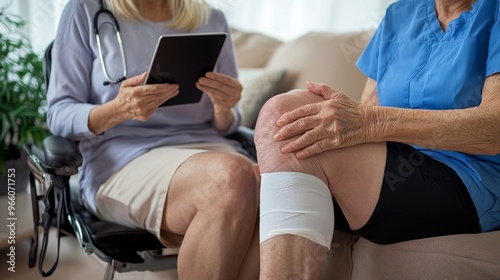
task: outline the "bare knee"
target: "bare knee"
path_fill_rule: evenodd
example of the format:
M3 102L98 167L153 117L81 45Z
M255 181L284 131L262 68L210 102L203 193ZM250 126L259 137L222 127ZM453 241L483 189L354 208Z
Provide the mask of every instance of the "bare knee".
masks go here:
M210 184L209 195L211 199L211 203L221 206L224 211L231 211L246 210L255 211L258 207L258 189L257 180L252 163L247 159L239 155L225 154L221 154L210 164L214 165L209 172L211 181Z
M317 96L304 90L293 90L293 91L275 96L266 102L260 111L255 130L255 141L259 165L261 173L281 171L294 171L307 161L300 161L292 154L283 154L280 149L285 142L278 142L274 140L274 136L279 129L275 122L285 113L304 105L322 100Z
M295 95L295 91L290 91L292 92L277 95L268 100L260 110L255 129L255 141L256 145L261 146L265 146L274 143L273 137L274 133L278 131L278 127L276 124L277 119L283 114L294 109L298 107L297 96Z

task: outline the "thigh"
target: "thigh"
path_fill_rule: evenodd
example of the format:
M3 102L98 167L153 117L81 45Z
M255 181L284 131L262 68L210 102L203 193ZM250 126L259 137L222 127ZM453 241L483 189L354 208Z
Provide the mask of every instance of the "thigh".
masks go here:
M252 161L232 149L230 150L212 150L196 154L185 161L176 171L170 184L163 221L162 229L178 235L184 235L197 213L205 212L215 215L220 211L224 211L232 207L229 202L239 199L245 199L238 204L242 209L249 203L255 203L256 208L258 195L257 180Z
M214 143L199 143L195 144L178 145L156 148L131 161L106 181L99 189L95 198L98 216L104 220L110 221L130 227L146 229L157 236L166 246L177 246L181 240L181 236L165 231L162 227L167 198L171 192L172 184L179 168L199 154L206 154L206 160L190 171L191 177L195 178L200 177L195 175L198 171L203 175L202 164L206 165L213 158L209 154L216 153L233 153L238 157L236 150L228 144ZM189 189L187 183L184 188Z
M95 198L97 214L101 219L110 221L130 227L146 229L156 235L162 242L167 243L161 237L161 223L165 202L171 181L178 167L186 160L194 155L204 151L197 149L186 149L181 146L168 146L154 149L145 153L131 161L110 177L104 184L100 186Z
M372 216L365 226L356 231L362 236L376 243L386 244L414 239L453 234L468 233L477 233L480 229L476 210L471 198L463 182L453 170L444 164L431 158L408 145L388 142L388 152L383 184L379 200Z

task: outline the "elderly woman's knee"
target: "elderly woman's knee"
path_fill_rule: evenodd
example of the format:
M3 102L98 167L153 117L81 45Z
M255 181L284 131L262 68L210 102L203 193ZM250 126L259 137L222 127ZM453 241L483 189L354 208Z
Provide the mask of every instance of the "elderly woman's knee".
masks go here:
M254 139L257 150L257 154L261 157L270 153L270 149L276 145L276 143L273 138L273 135L277 132L279 128L276 124L277 119L284 113L291 109L285 105L286 101L289 97L283 94L274 97L268 100L261 109L257 121L255 129Z
M279 151L282 144L274 140L274 135L280 129L276 124L279 117L288 112L304 104L304 99L301 95L302 90L294 90L289 92L275 96L267 101L261 110L256 125L254 139L257 151L259 166L261 167L261 171L267 172L271 170L287 169L293 163L294 159L292 154L283 154Z
M299 90L294 90L289 92L277 95L269 99L263 106L260 111L257 121L255 129L255 141L257 146L264 145L272 144L273 140L274 133L278 131L278 127L276 124L276 122L281 115L296 108L300 106L300 99L298 95Z
M261 118L265 116L274 115L277 117L285 112L289 111L299 106L301 102L302 95L305 90L300 89L296 89L288 92L276 95L272 97L268 100L266 102L263 106L260 111L259 118Z

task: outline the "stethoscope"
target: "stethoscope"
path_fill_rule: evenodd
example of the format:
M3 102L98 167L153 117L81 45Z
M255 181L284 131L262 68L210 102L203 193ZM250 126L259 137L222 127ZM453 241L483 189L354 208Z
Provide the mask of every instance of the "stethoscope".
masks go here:
M116 84L121 82L126 79L127 71L126 63L122 41L120 33L120 30L118 22L112 13L112 12L104 8L103 4L103 0L100 0L100 7L94 16L93 25L96 38L99 55L100 60L103 72L107 81L103 81L103 85ZM107 14L110 18L112 22L106 22L101 25L107 24L111 24L115 31L119 47L120 48L123 67L123 76L119 78L115 79L110 78L104 60L102 52L101 43L99 32L98 19L101 14Z

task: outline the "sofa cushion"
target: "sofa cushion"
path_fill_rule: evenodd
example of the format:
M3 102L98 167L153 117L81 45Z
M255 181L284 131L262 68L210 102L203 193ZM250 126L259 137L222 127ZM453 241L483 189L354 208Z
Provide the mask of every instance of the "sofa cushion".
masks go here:
M465 234L437 237L415 240L388 245L377 245L361 237L353 247L352 257L353 261L353 268L352 279L409 279L426 279L431 280L436 279L478 279L487 280L500 279L500 231L477 234Z
M283 82L279 91L284 92L296 88L305 88L305 82L310 81L324 83L335 89L340 90L355 100L359 100L366 81L365 76L356 68L355 63L371 36L371 32L350 33L346 34L311 32L289 42L282 44L275 52L266 66L267 69L287 69L287 74Z
M352 246L356 243L359 238L357 235L338 230L335 230L330 250L329 250L325 258L325 261L321 267L320 280L347 280L351 279L353 265L352 252Z
M243 86L242 96L238 104L243 113L242 125L250 128L254 128L260 109L267 100L278 93L277 89L278 89L286 71L282 69L270 70L259 68L241 68L239 71L239 79Z
M274 52L282 43L280 40L255 32L246 32L233 28L231 31L231 35L235 50L235 54L238 65L241 68L257 68L264 67Z

